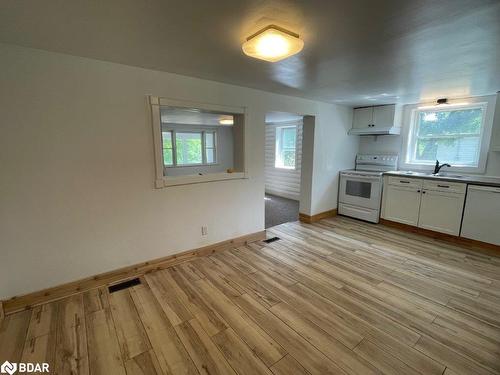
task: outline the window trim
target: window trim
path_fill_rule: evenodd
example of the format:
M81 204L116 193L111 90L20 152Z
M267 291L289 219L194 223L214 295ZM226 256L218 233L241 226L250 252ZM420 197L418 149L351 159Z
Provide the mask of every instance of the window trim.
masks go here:
M297 166L297 145L298 131L298 127L295 123L295 125L286 125L276 126L275 131L275 154L274 167L277 169L296 170ZM277 165L278 158L278 154L282 160L282 152L284 151L283 146L283 130L287 128L295 128L295 142L294 151L295 155L294 166L290 167L282 165ZM278 137L278 132L279 134L279 140Z
M192 129L184 130L178 130L171 128L166 128L161 130L162 136L164 132L170 132L172 137L172 157L173 165L165 165L164 163L164 168L181 168L190 167L211 166L215 166L219 165L218 154L218 133L216 128L206 127L210 129L205 130L205 129L196 130ZM190 164L177 164L177 145L176 134L178 133L193 133L197 134L201 133L202 149L202 163ZM206 160L206 133L214 133L214 147L209 149L214 149L214 162L209 164ZM162 146L162 157L164 149Z
M173 99L151 95L146 97L149 103L153 140L154 166L154 187L158 189L184 185L233 180L243 180L249 178L247 163L248 159L247 135L248 123L248 116L247 107L242 106L240 107L184 100ZM163 163L161 125L161 117L160 110L161 106L169 106L187 108L195 108L203 110L227 113L233 115L235 120L234 128L238 133L238 137L234 137L241 152L237 157L235 154L235 171L231 173L227 172L213 173L177 176L171 176L165 175L165 169Z
M449 100L449 105L442 110L453 108L476 108L483 105L483 124L480 137L480 144L478 164L476 167L470 166L453 166L450 168L446 168L446 171L464 173L478 174L485 172L490 143L496 100L496 94L491 96L471 97ZM430 109L435 107L435 102L431 103L421 103L406 105L404 109L403 118L404 131L402 132L401 153L402 157L400 159L399 168L403 170L411 170L425 172L432 172L435 163L418 164L410 162L409 153L415 148L409 143L414 140L413 133L416 130L414 126L418 110Z
M410 126L410 134L408 140L408 147L406 157L406 164L419 165L434 166L436 160L423 161L417 162L415 159L418 126L419 113L431 110L434 112L444 112L452 110L457 110L480 109L482 110L481 126L479 135L479 148L477 151L477 164L473 165L461 164L455 164L456 167L463 168L478 168L479 164L485 124L485 118L487 107L487 103L472 103L453 105L441 105L420 107L413 110L411 123ZM450 161L450 163L454 163Z

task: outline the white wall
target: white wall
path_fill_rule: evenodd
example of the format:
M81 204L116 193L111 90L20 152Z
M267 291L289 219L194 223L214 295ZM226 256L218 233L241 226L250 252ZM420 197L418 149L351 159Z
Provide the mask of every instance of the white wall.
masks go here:
M400 165L403 152L403 143L405 138L403 134L408 131L409 124L403 122L402 135L396 136L361 136L359 152L362 153L398 153L400 157ZM489 152L487 157L486 168L484 175L493 176L500 176L500 152ZM496 104L495 113L493 119L493 134L500 126L500 104ZM495 103L494 97L489 96L488 100ZM496 103L500 103L500 95L497 95ZM399 168L405 168L401 164ZM409 116L404 116L405 118Z
M174 124L162 123L162 130L172 129L178 131L184 130L187 131L216 130L217 134L216 139L216 154L217 160L216 164L201 166L175 167L164 168L168 176L195 175L199 173L205 174L225 172L228 168L233 168L234 164L233 130L233 126L214 126L200 125Z
M314 214L335 208L339 170L352 167L359 140L346 135L352 112L349 108L156 71L8 45L0 44L0 243L0 299L45 288L84 277L250 233L264 229L264 120L266 112L275 110L316 116L313 166L312 197L303 213ZM154 161L152 132L146 95L247 107L248 132L245 137L245 147L250 150L247 162L249 179L207 183L154 189ZM201 237L201 225L208 225L208 236Z
M266 123L265 130L265 189L266 193L272 194L283 197L296 200L300 200L300 186L301 174L302 152L302 120L298 121L283 123ZM276 128L285 125L293 125L297 126L296 150L296 169L275 168L276 144Z
M359 137L346 135L352 124L352 117L353 113L352 109L344 106L332 106L325 103L320 103L317 108L322 115L317 118L315 123L314 142L314 153L312 182L311 215L313 215L333 209L337 207L339 176L339 170L354 168L355 160L355 156L359 147ZM304 211L301 203L300 212L310 214ZM304 121L304 130L308 125L306 119ZM305 151L303 142L303 156ZM302 184L302 190L304 190L304 184Z

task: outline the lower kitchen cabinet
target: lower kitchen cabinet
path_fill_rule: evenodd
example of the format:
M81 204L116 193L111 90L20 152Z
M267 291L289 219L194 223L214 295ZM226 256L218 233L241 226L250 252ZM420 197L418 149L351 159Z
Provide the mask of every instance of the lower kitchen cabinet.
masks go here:
M455 235L459 235L465 196L464 194L427 190L423 190L422 192L419 216L418 227L448 234Z
M413 178L405 178L386 176L385 180L383 200L382 217L384 219L452 235L459 235L465 196L466 184L431 181Z
M382 215L384 219L398 222L410 225L417 226L419 217L420 195L420 188L413 186L407 186L387 185L384 193L385 197Z

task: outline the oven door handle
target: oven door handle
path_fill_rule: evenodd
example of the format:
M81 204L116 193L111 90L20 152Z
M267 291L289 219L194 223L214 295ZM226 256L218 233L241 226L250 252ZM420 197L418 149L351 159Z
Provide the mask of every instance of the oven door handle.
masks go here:
M343 174L340 176L346 178L344 179L348 179L355 180L353 179L369 180L375 182L381 181L381 178L377 176L364 176L352 174Z

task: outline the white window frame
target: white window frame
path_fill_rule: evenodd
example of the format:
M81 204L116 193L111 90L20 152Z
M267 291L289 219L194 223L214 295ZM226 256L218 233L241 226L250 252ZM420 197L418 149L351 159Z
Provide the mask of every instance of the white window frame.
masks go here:
M275 168L280 169L295 170L297 166L297 147L298 129L298 125L285 125L281 126L277 126L275 130ZM294 128L295 132L295 144L294 148L295 156L294 167L285 166L278 161L282 161L282 154L284 150L283 147L283 130L288 128Z
M496 101L496 96L487 96L483 97L473 97L449 100L449 104L436 106L434 103L423 103L408 105L405 106L403 123L404 127L402 134L402 156L399 167L401 169L429 172L433 170L435 162L417 163L411 161L411 154L415 148L415 144L416 140L415 136L416 126L419 111L434 110L438 109L443 110L471 108L483 107L483 119L480 137L480 145L478 162L477 166L454 165L450 168L446 168L447 171L466 173L484 173L486 169L486 164L490 141ZM439 162L446 162L443 159Z
M190 129L182 130L170 128L165 128L167 129L162 129L162 133L165 132L170 132L172 139L172 157L173 165L164 165L164 168L180 168L189 167L210 166L214 166L218 165L218 143L217 145L218 138L217 129L212 128L205 130L198 130ZM201 138L202 142L201 146L202 158L202 163L190 164L177 164L177 141L176 134L178 133L188 133L201 134ZM207 162L206 153L207 148L206 145L206 133L214 133L214 147L209 149L214 149L214 162L210 163ZM162 157L164 148L162 146Z

